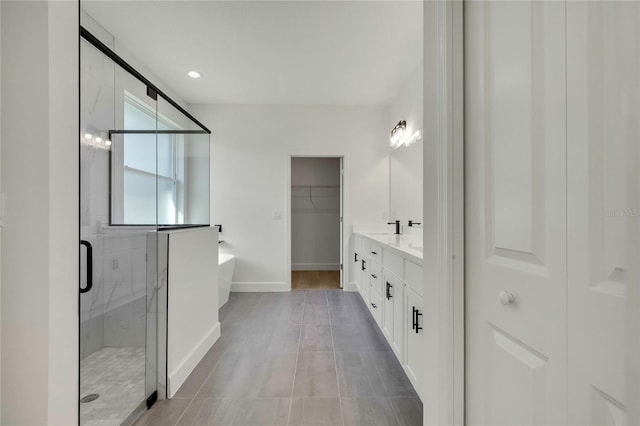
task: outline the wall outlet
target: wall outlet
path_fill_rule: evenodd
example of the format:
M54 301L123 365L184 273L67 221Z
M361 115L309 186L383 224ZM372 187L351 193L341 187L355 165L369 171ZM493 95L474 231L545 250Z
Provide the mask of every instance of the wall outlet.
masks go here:
M280 210L273 210L272 214L272 218L275 220L281 220L282 218L282 211Z

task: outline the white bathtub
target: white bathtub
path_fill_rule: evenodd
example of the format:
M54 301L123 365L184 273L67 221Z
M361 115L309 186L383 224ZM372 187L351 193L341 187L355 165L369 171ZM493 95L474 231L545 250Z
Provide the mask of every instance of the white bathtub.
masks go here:
M219 308L221 307L228 301L232 279L235 261L235 256L228 254L219 254L219 269L218 273L219 277Z

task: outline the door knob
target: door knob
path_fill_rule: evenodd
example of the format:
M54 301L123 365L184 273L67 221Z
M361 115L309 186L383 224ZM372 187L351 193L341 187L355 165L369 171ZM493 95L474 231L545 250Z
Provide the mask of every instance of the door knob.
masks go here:
M498 297L500 301L503 305L507 305L512 304L515 300L515 299L514 295L503 290L498 293Z

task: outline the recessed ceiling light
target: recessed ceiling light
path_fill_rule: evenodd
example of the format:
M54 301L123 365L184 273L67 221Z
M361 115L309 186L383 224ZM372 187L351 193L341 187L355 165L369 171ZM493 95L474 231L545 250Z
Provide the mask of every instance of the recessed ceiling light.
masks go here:
M189 73L188 71L188 76L192 78L199 78L201 74L196 71L190 71Z

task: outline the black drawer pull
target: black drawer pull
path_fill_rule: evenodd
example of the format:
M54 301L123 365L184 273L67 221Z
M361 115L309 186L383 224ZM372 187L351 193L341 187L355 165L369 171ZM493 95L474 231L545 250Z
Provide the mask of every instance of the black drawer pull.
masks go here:
M417 309L413 305L413 324L412 329L414 329L417 335L422 328L419 324L419 316L422 316L422 313Z
M373 251L370 252L372 253L370 254L377 255L377 252Z
M377 279L377 276L375 274L371 274L371 277L375 279Z
M387 300L391 299L393 297L391 293L390 294L390 289L393 288L393 285L387 281L386 284L386 296Z
M361 261L361 267L362 271L366 270L366 262L363 258Z
M357 264L358 260L358 253L354 253L354 260Z
M371 303L371 305L374 309L378 307L377 306L375 303Z

